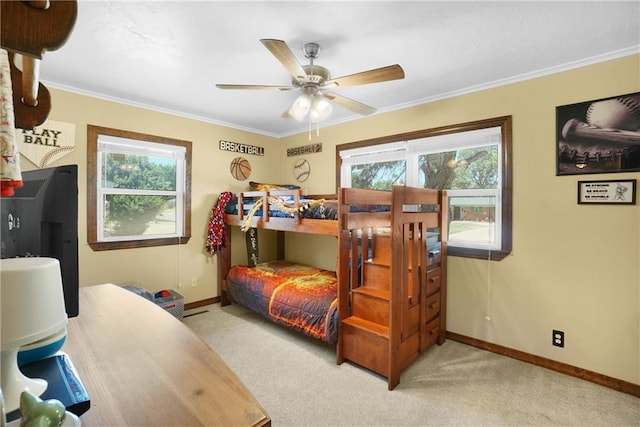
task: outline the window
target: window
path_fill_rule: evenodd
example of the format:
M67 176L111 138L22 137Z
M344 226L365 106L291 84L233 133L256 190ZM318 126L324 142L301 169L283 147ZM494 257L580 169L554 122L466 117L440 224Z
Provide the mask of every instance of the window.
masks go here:
M88 125L88 244L95 250L102 250L188 243L190 236L190 204L191 142L181 141Z
M337 147L339 181L340 186L389 190L393 184L405 184L411 186L447 190L449 201L448 253L452 255L479 258L503 259L511 250L511 116L487 120L341 145Z

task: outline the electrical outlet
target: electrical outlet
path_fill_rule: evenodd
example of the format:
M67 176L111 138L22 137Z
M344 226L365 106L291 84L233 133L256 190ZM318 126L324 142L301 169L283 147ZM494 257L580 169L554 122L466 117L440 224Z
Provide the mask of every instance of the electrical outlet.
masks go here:
M197 277L192 277L191 280L191 286L193 287L197 287Z
M564 347L564 340L565 336L563 331L556 330L552 330L552 342L553 346Z
M180 281L178 284L178 289L182 289L183 285L182 281L181 283Z

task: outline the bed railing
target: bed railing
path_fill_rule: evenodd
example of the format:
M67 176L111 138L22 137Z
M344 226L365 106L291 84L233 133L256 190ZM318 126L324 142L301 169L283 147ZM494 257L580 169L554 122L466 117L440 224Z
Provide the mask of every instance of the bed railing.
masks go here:
M252 227L282 231L292 231L305 233L330 235L337 236L338 232L337 221L302 218L299 214L307 207L309 200L318 201L325 199L337 199L336 195L304 195L301 189L293 189L289 190L274 190L241 192L236 194L238 211L237 215L226 214L226 224L240 226L244 229ZM269 211L269 206L290 213L289 217L272 216Z

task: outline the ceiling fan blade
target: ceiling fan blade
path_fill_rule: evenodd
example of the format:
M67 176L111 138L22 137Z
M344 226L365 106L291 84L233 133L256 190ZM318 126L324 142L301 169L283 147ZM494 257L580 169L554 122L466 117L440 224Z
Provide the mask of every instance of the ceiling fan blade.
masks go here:
M393 80L402 79L404 78L404 71L400 65L396 64L389 66L383 67L340 77L327 81L322 85L325 86L335 84L339 87L344 87L368 84Z
M300 81L307 78L307 74L294 55L288 46L284 41L275 39L260 39L261 42L276 58L288 71L293 76L295 80Z
M332 93L325 93L325 96L336 103L357 113L364 115L368 115L373 114L376 110L376 108L370 106L346 97Z
M276 90L281 91L290 90L293 88L289 86L265 85L258 85L236 84L216 84L216 87L220 89L246 89L269 90Z

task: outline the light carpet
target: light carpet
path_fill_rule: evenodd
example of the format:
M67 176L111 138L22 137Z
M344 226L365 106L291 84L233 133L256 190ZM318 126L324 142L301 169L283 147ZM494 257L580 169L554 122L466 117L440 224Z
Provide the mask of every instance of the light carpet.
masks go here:
M569 426L640 426L640 399L579 379L449 340L441 346L434 346L402 373L399 386L388 392L386 379L349 363L336 365L334 347L273 324L238 305L223 307L216 304L186 312L190 314L206 311L185 318L183 322L205 340L227 363L252 393L271 417L273 426Z

